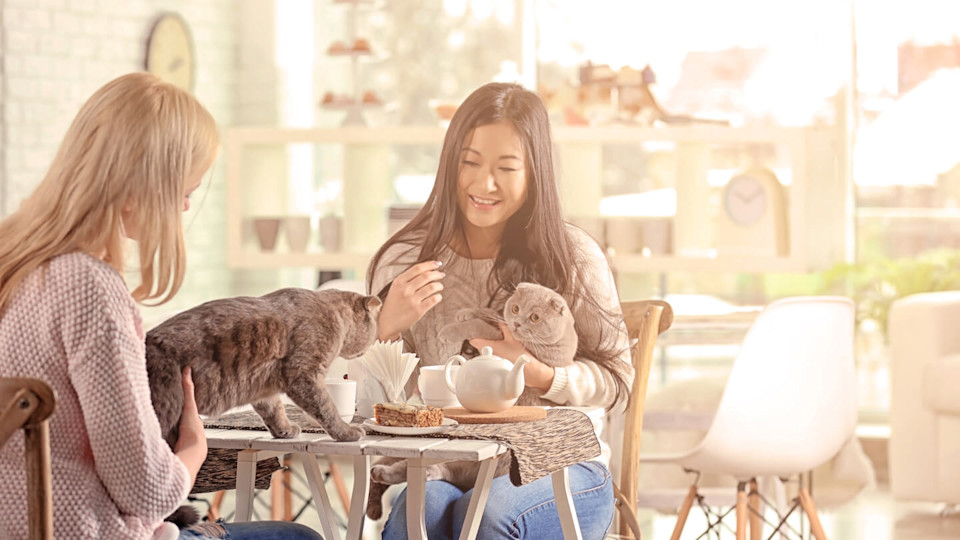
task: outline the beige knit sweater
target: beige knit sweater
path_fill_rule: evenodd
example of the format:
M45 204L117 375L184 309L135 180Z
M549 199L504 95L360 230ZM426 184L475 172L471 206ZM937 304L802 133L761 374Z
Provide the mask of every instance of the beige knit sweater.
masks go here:
M441 257L444 272L442 301L429 311L402 336L407 348L417 353L423 365L441 364L459 352L459 347L446 345L436 338L440 328L454 320L455 313L464 308L486 306L492 294L487 288L487 279L493 267L494 259L466 259L457 255L451 250L445 249ZM553 384L543 397L560 405L607 407L614 403L615 393L613 377L607 369L586 358L575 358L572 366L556 368ZM615 312L620 313L619 298L610 268L602 251L595 241L580 229L569 226L568 231L577 247L585 253L587 262L575 271L574 279L580 284L591 289L602 306ZM632 373L626 328L622 326L619 332L602 331L597 313L581 303L573 303L570 297L566 302L571 303L579 339L591 341L612 340L623 353L621 359ZM378 292L414 262L419 252L419 245L411 251L409 244L395 244L387 250L373 276L372 287L374 293ZM610 450L605 441L601 439L602 456L598 460L609 463ZM408 396L415 387L415 373L408 385ZM601 427L599 423L595 423L599 438Z
M120 275L104 262L84 254L68 254L51 260L45 270L36 270L23 282L0 320L0 377L38 377L54 387L58 403L50 422L54 524L55 538L124 539L177 538L176 527L161 520L177 508L189 492L189 472L161 437L158 421L152 408L145 364L144 334L139 313ZM27 510L22 432L14 435L0 451L0 539L26 538Z

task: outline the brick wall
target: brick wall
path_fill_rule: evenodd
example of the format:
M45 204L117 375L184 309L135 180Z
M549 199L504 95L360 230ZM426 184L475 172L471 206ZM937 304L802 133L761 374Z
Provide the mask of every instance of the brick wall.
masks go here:
M191 27L196 51L197 73L195 94L208 107L223 128L233 124L239 102L235 71L238 27L234 0L0 0L0 105L0 217L10 214L42 178L68 125L85 99L101 85L121 74L142 69L147 34L158 13L171 10L180 13ZM194 209L184 218L189 258L187 276L181 293L170 305L143 309L148 322L167 313L230 293L233 276L225 267L224 196L224 166L222 158L215 164L211 180L194 198ZM263 2L265 10L273 3Z

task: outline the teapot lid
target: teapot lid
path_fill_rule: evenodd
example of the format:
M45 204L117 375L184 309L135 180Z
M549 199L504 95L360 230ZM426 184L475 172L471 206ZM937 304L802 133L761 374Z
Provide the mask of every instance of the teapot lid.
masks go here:
M493 352L492 351L492 347L488 346L483 346L485 347L482 347L480 352L480 356L486 357L488 356L492 356Z

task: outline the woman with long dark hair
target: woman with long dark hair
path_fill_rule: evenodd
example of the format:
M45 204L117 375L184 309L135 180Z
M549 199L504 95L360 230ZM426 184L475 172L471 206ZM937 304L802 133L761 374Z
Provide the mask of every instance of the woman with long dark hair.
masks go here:
M613 408L625 402L633 374L615 283L601 248L585 232L564 222L556 179L548 114L539 96L514 84L491 83L478 88L459 106L446 133L434 187L422 210L375 253L368 274L368 287L385 301L379 319L380 339L403 338L407 348L416 352L425 365L440 364L460 350L440 342L436 335L462 308L487 306L500 310L519 282L534 282L559 292L567 301L575 318L579 344L572 366L555 368L540 362L506 331L502 341L470 340L473 347L492 346L494 354L514 362L522 353L533 359L524 367L525 385L542 390L543 398L559 405L586 405ZM517 487L505 476L494 479L477 538L560 538L561 529L549 477ZM570 467L571 490L584 538L601 539L612 521L614 507L611 480L607 465L610 449L601 441L603 454L595 460ZM426 484L426 525L430 540L459 536L471 494L443 481ZM397 500L384 528L384 539L406 538L405 491Z

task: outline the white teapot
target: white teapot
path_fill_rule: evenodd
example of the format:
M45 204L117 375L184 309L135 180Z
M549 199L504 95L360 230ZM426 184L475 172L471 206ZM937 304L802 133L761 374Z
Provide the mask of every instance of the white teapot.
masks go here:
M461 355L452 356L445 364L445 381L450 390L455 393L460 403L467 409L473 412L486 413L498 412L509 408L514 405L524 388L524 377L523 368L531 360L525 355L521 355L515 363L493 355L491 346L482 347L480 356L467 360ZM454 382L451 369L456 364L462 365Z

